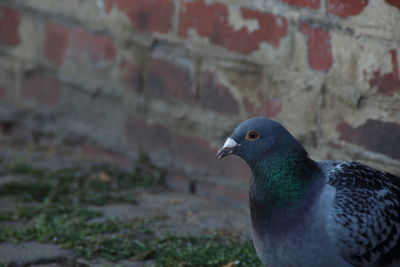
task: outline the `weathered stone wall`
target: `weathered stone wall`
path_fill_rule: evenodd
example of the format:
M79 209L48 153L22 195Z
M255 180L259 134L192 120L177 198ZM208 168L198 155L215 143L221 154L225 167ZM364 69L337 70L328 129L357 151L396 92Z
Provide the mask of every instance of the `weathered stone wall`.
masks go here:
M165 180L171 186L213 196L228 196L233 199L245 199L248 170L236 157L217 162L215 155L217 149L238 122L251 116L268 116L283 122L303 143L315 159L357 159L400 175L400 73L399 69L400 25L400 2L395 0L137 0L71 0L65 1L43 0L0 0L0 116L4 135L16 136L35 144L53 142L92 157L127 165L143 150L156 164L174 171Z

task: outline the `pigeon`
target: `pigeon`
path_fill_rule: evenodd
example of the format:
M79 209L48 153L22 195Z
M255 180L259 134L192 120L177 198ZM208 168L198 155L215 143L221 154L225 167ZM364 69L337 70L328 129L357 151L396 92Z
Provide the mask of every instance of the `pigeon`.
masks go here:
M357 161L313 161L302 145L279 123L271 119L258 117L249 119L239 124L217 153L218 160L232 154L243 159L251 169L251 174L249 189L249 201L254 245L258 256L265 265L276 267L327 266L400 266L400 178L386 172L375 169Z

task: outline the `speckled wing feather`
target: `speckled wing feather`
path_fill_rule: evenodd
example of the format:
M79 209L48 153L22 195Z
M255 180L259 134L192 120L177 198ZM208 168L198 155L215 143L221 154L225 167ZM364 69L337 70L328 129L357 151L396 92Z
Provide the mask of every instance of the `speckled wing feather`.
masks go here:
M332 165L328 173L328 184L336 188L336 193L330 220L328 227L331 236L335 241L340 252L346 261L356 266L383 266L395 264L396 265L400 264L400 178L385 172L373 169L363 164L356 162L331 162Z

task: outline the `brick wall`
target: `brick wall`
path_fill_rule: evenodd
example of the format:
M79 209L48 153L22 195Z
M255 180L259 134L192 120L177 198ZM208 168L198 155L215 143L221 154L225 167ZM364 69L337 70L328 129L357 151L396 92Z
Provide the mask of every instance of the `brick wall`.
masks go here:
M237 123L251 116L268 116L281 121L299 138L315 159L357 159L400 175L400 74L399 70L400 32L400 2L395 0L262 0L72 0L64 1L42 0L35 1L1 0L0 8L0 120L7 135L20 134L31 143L52 142L87 156L128 166L140 151L148 154L154 163L171 171L165 181L173 187L216 197L227 196L231 199L246 199L248 170L240 160L232 157L222 161L215 160L216 150Z

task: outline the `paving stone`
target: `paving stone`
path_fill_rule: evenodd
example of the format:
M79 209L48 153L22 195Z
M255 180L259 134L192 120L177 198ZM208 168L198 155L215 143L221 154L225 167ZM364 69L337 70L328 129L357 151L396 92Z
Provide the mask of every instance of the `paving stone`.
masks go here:
M145 207L132 204L124 203L120 203L122 204L112 204L94 208L96 210L103 212L103 213L106 218L113 219L130 220L134 219L150 217L154 216L158 216L161 215L157 213L157 211L146 209Z
M21 220L19 221L0 221L0 228L5 229L16 229L27 228L33 226L33 222L29 220Z
M71 267L75 266L71 263L42 263L44 264L40 264L28 265L31 267Z
M197 228L203 231L208 231L212 230L216 231L221 230L230 230L243 232L243 235L250 237L250 222L247 210L244 210L228 208L225 204L215 202L202 197L175 192L163 192L165 193L151 194L143 194L137 197L139 205L144 207L148 210L152 210L159 214L165 214L174 221L187 224L192 226L192 228Z
M15 202L9 199L5 199L4 198L0 199L0 212L5 212L15 210L16 206L17 206Z
M224 205L198 196L175 192L169 192L165 192L143 193L135 196L137 200L138 204L112 204L93 208L104 213L104 218L96 219L96 221L117 218L123 220L128 220L142 218L158 217L157 221L151 224L157 236L162 236L166 234L191 235L195 235L204 234L205 232L227 230L241 232L243 236L248 238L251 236L250 229L250 221L246 211L228 208Z
M63 169L77 167L84 168L92 166L94 163L83 159L76 154L70 155L61 155L52 150L51 152L50 147L48 152L44 151L17 149L6 147L2 147L0 150L0 160L2 160L4 165L18 163L23 163L33 167L46 169L53 170Z
M6 242L4 243L0 243L0 259L4 262L20 265L42 261L50 261L60 259L64 259L72 255L71 252L60 248L58 246L50 244L44 244L36 242L26 242L15 244Z
M124 260L116 263L114 262L110 262L106 260L99 258L91 260L87 260L81 258L76 260L76 263L81 264L85 266L96 267L112 267L116 266L133 267L147 267L154 266L154 261L151 260L147 261L138 261Z
M14 182L16 183L20 183L22 182L27 183L32 182L34 178L31 176L27 175L9 174L7 175L0 176L0 186L5 184Z

